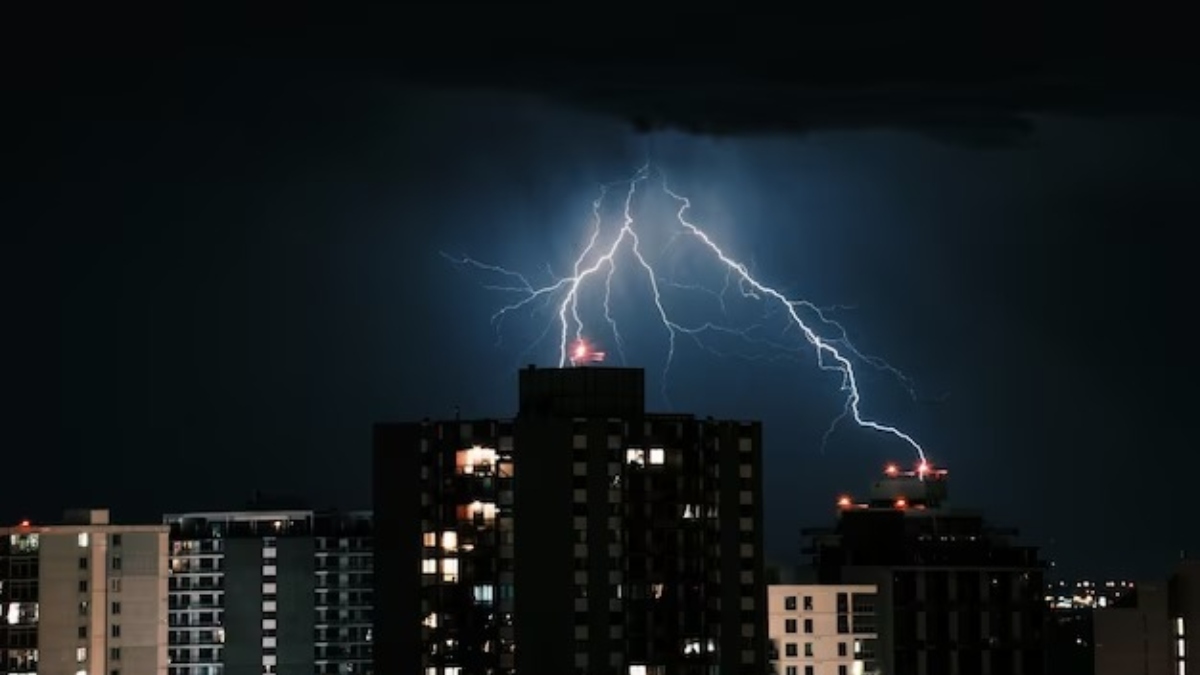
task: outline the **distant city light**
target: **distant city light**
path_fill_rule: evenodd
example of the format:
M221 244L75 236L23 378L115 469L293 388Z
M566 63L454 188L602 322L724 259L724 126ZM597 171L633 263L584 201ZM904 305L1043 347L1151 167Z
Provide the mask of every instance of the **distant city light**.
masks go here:
M1073 582L1061 581L1051 585L1045 597L1048 606L1053 610L1094 609L1102 609L1113 606L1117 601L1135 589L1135 583L1130 581L1108 581L1101 583L1084 580Z

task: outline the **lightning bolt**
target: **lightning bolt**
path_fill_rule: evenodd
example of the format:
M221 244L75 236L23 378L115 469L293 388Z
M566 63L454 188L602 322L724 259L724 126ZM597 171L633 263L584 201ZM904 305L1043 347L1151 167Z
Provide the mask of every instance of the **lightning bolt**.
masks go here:
M603 287L602 314L621 359L625 360L624 341L612 310L612 281L626 260L647 283L657 317L666 332L667 353L662 372L662 392L668 402L667 380L680 341L685 339L714 354L728 355L710 346L704 338L712 333L736 337L751 346L775 352L774 358L795 358L797 349L777 339L760 336L761 327L736 328L711 322L688 326L676 321L668 310L663 289L706 293L718 302L722 315L727 315L726 299L731 297L760 302L765 313L781 315L785 320L784 333L797 332L808 350L815 353L817 367L840 376L840 390L845 396L844 404L823 435L822 448L842 422L851 421L857 426L894 437L914 449L924 466L926 451L911 435L894 426L871 419L862 413L862 397L856 363L889 373L915 395L913 385L903 373L882 360L859 351L850 340L844 328L813 302L792 297L758 278L747 265L731 257L704 229L687 219L692 203L668 185L665 174L646 165L626 180L603 185L592 205L591 229L584 248L573 263L571 275L557 278L551 271L549 283L538 285L520 273L468 257L443 256L455 264L471 267L494 276L497 281L484 287L515 298L492 314L491 322L499 335L504 319L519 311L554 306L554 317L535 345L555 328L558 335L559 368L569 364L573 345L584 341L585 323L581 309L581 292L595 282ZM677 206L670 236L663 253L690 239L719 263L724 275L723 285L717 290L701 285L676 282L658 273L646 255L633 210L635 198L646 183L657 177L661 192ZM625 191L619 226L606 237L602 209L609 194L620 187ZM761 354L741 355L746 358L763 358Z

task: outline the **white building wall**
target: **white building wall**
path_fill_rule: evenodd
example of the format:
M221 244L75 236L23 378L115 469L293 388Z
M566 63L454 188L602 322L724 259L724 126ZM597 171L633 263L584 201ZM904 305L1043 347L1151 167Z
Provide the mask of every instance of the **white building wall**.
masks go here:
M838 633L837 597L839 593L848 593L848 608L855 594L877 595L877 587L869 585L770 585L768 589L768 634L775 652L774 671L778 675L867 675L861 656L862 641L875 639L877 634L856 632L852 621L848 622L849 633ZM839 644L844 644L845 656L839 655ZM794 625L794 632L788 631Z

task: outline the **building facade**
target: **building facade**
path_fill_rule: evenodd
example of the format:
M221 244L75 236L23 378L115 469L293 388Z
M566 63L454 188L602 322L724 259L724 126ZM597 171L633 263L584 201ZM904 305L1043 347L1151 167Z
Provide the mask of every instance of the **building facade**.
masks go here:
M1200 652L1200 637L1193 627L1200 624L1200 560L1183 558L1165 581L1139 582L1132 590L1106 608L1094 611L1095 674L1100 675L1160 672L1181 675L1200 671L1194 655Z
M265 673L321 675L371 673L370 612L372 590L371 521L369 514L321 514L305 510L188 513L165 516L171 532L169 624L170 675L261 675Z
M1107 608L1095 610L1093 616L1095 675L1126 675L1148 673L1162 673L1166 675L1185 675L1184 670L1176 668L1172 658L1175 642L1168 583L1139 582L1135 589Z
M766 666L766 603L762 553L761 430L758 424L645 413L642 370L610 368L530 369L520 372L520 413L512 420L441 421L377 426L375 438L375 510L380 530L376 553L379 566L409 573L377 576L377 667L379 671L447 675L520 672L524 675L760 675Z
M876 675L880 672L876 653L878 636L876 609L878 601L876 586L864 585L773 585L768 587L768 632L771 644L771 671L777 675Z
M878 651L880 669L890 675L929 675L984 672L993 675L1041 675L1046 672L1046 633L1048 613L1044 598L1044 566L1035 548L1017 543L1015 530L993 528L976 512L948 507L948 473L921 463L914 472L902 472L890 465L882 479L873 485L869 499L860 501L844 496L838 500L838 520L834 528L805 531L810 541L806 552L821 584L870 584L879 588Z
M41 525L24 522L14 527L0 528L0 623L0 673L16 675L130 675L146 673L167 674L168 532L163 525L111 525L107 510L70 511L61 524Z

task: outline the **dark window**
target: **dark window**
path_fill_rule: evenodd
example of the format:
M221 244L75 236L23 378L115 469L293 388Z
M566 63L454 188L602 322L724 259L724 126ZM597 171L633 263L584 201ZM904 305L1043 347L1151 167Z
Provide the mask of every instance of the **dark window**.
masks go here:
M813 611L814 606L813 601L813 596L804 596L804 611Z
M785 633L793 634L797 632L797 621L794 619L786 619L785 622Z
M785 597L785 610L791 611L795 611L797 608L797 598L794 596Z
M120 625L116 624L111 626L111 637L115 638L119 638L121 635Z
M804 634L813 634L813 619L804 619Z
M86 639L88 636L88 631L87 626L78 626L78 637L81 639Z
M110 650L110 660L120 660L121 656L121 651L119 647L111 647Z
M838 657L847 657L848 653L847 643L843 642L838 642Z
M88 592L88 580L80 580L78 583L78 592L83 593Z
M121 612L121 602L111 602L111 614L115 615L119 615Z
M88 569L88 557L80 557L78 563L79 569L84 570Z
M111 537L111 542L112 546L122 546L122 534L113 534Z

